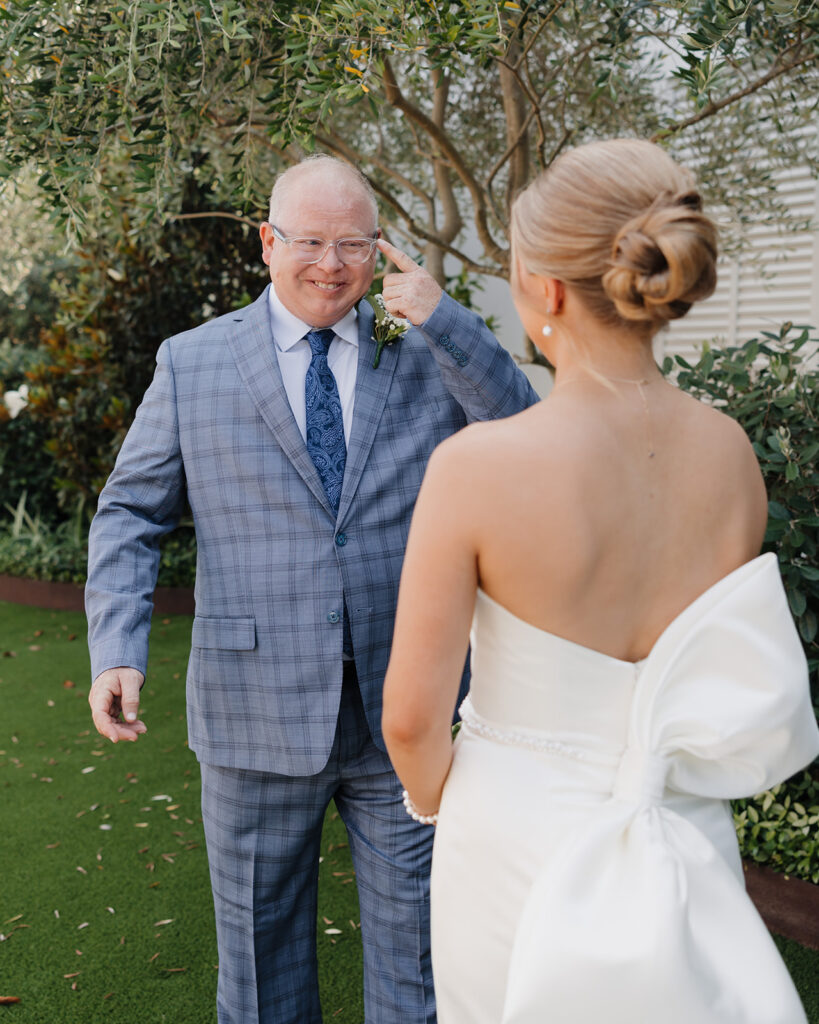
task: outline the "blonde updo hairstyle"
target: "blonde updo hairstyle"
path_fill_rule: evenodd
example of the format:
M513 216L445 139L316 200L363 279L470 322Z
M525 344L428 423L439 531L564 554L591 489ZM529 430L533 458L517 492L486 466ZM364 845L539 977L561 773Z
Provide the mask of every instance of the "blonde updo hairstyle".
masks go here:
M620 326L625 323L652 334L668 321L683 316L695 301L708 297L716 286L717 233L714 223L704 214L693 176L654 143L633 139L619 139L589 143L563 154L519 195L512 208L512 251L529 272L559 280L572 288L595 317L603 323Z

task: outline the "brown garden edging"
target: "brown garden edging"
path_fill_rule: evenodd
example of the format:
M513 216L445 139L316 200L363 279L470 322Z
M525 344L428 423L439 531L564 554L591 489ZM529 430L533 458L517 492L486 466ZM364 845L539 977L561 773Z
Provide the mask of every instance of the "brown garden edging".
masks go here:
M744 862L746 887L749 894L770 931L812 949L819 950L819 886L803 880L790 877L766 867L752 863Z
M84 611L83 599L84 587L80 584L27 579L0 574L0 600L18 604L54 610ZM194 614L194 588L175 588L157 587L154 594L154 612L160 614Z
M773 932L813 949L819 950L819 885L787 876L751 862L745 862L744 867L747 890L768 928ZM78 584L31 580L0 574L0 600L54 610L83 611L83 586ZM194 614L193 588L157 588L154 597L155 612L162 614Z

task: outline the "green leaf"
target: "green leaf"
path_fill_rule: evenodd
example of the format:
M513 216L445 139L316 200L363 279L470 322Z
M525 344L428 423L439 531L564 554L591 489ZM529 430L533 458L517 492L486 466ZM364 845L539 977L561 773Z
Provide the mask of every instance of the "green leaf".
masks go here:
M805 613L807 606L807 601L804 593L800 590L790 590L788 593L788 601L793 615L797 618L801 617Z
M774 519L790 521L791 515L788 509L778 502L772 500L768 502L768 512L770 517Z

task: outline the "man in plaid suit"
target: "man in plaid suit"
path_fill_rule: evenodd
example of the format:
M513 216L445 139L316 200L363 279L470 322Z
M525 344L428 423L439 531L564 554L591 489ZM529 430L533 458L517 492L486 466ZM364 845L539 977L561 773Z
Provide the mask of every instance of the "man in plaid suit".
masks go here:
M160 537L176 525L188 499L197 534L196 608L187 683L189 741L201 764L203 813L216 915L219 952L218 1017L220 1024L314 1024L321 1021L316 970L316 890L321 828L327 805L334 800L348 830L359 890L364 951L366 1020L375 1024L411 1024L435 1020L428 933L428 876L433 830L408 818L380 730L381 690L389 653L400 571L413 505L433 447L470 421L512 415L538 398L480 318L447 297L428 274L379 237L375 200L366 180L348 165L320 156L289 169L276 182L261 237L272 285L250 306L164 341L157 355L157 369L102 494L91 531L87 603L93 684L89 700L97 730L113 740L134 739L146 729L138 717L139 691L144 678ZM384 278L384 301L414 325L376 361L372 309L363 299L373 279L376 244L404 271Z

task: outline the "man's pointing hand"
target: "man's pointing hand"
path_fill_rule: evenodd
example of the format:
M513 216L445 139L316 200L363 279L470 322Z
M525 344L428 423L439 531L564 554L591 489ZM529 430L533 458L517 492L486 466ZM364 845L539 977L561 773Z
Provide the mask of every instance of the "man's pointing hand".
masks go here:
M382 292L386 309L393 315L407 319L416 327L424 322L433 312L441 298L442 289L430 274L416 263L405 253L382 238L377 243L380 251L397 267L399 272L386 274L383 280Z

